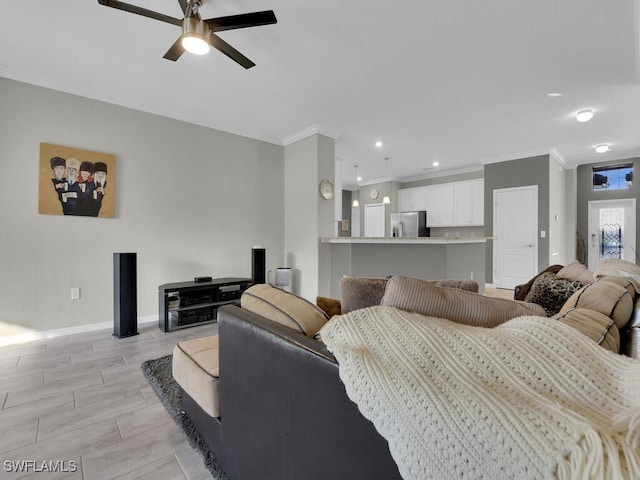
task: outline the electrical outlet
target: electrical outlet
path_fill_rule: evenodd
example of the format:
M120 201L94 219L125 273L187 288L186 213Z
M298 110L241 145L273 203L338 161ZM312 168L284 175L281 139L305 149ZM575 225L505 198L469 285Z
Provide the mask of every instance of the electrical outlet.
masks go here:
M72 300L76 300L80 299L80 288L78 287L75 287L71 288L71 298Z

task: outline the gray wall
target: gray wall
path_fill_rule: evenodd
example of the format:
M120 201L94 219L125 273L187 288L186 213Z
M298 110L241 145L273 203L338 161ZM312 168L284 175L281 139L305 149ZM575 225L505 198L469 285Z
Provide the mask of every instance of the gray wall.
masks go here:
M484 172L484 188L485 196L484 213L485 235L490 237L493 233L493 191L497 189L534 185L538 185L538 231L544 230L549 232L549 154L539 156L485 165ZM548 266L549 252L549 236L541 239L538 232L538 271ZM493 240L488 240L486 248L486 283L493 283Z
M0 191L2 206L0 286L1 296L0 321L40 331L113 321L113 284L112 261L114 252L138 252L138 315L149 320L158 316L157 286L164 283L187 280L199 275L226 276L251 276L250 252L253 245L263 245L267 252L267 269L283 265L284 239L283 147L71 95L0 78L0 154L4 183ZM39 142L49 143L115 154L117 169L116 217L112 219L39 215L37 211ZM81 300L70 300L70 287L81 287Z
M342 198L342 209L341 218L348 221L348 230L342 232L341 226L341 222L338 222L338 226L337 229L339 237L351 237L351 216L352 192L348 190L341 190ZM335 193L340 194L339 191Z
M359 191L360 213L360 228L361 236L364 236L364 205L381 204L386 193L390 198L391 203L385 206L385 228L386 236L390 236L390 214L398 211L398 188L400 184L394 181L387 181L378 183L365 185L361 186ZM377 199L371 199L370 194L374 188L378 190L379 194Z
M636 204L636 209L640 208L640 181L636 180L640 171L640 158L632 158L578 166L577 171L577 231L584 241L588 242L588 202L596 200L610 200L632 198L637 199ZM631 188L624 190L598 191L593 191L592 186L592 168L610 165L628 164L633 163L634 173L634 181ZM636 235L637 243L640 239L640 221L636 220ZM585 257L585 263L589 263Z

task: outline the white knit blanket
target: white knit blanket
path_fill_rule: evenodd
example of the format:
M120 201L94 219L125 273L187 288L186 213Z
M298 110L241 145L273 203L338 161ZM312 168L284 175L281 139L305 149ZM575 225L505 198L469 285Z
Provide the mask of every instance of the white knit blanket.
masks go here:
M518 317L493 329L465 326L445 320L406 312L389 307L371 307L334 318L323 327L320 336L339 361L339 371L348 395L388 442L391 453L404 479L544 479L640 479L640 361L613 354L572 328L551 319L540 317Z

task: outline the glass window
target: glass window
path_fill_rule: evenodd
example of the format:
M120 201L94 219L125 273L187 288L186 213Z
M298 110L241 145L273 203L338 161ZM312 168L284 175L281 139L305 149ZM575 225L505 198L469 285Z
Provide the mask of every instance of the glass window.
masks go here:
M623 165L619 165L603 167L593 167L593 190L621 190L630 188L632 186L633 176L633 164L627 164Z

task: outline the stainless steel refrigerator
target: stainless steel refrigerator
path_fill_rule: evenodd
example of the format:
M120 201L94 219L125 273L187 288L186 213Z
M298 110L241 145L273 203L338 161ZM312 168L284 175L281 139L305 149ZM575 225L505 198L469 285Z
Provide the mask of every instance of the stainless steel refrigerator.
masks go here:
M414 212L391 213L391 237L429 237L429 230L426 226L426 211L418 211Z

